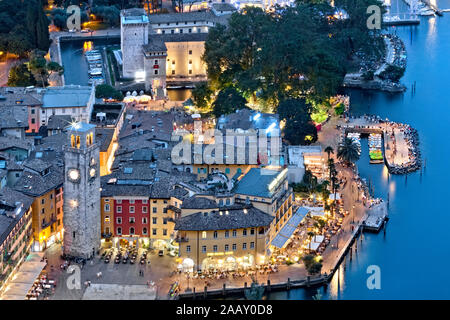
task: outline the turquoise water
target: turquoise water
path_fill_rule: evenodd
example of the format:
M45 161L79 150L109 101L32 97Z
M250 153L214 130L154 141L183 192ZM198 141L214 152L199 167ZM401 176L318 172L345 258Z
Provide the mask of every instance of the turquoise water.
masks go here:
M444 13L444 17L429 18L423 17L420 26L391 28L391 32L396 32L405 42L408 54L408 66L402 82L409 88L404 94L394 95L382 93L365 93L355 90L349 92L351 96L351 112L356 115L368 113L407 123L418 129L420 138L420 147L427 165L422 174L418 172L404 176L391 176L388 183L387 175L383 171L383 166L368 164L367 143L362 143L363 155L358 164L361 175L374 183L376 196L386 198L390 189L390 219L387 225L386 234L365 234L363 242L352 262L347 261L345 272L343 265L326 290L321 289L324 299L450 299L450 293L447 267L450 265L450 212L449 207L450 191L448 187L449 178L450 142L449 126L450 118L450 13ZM310 299L316 293L316 289L309 290L297 290L270 294L269 299ZM378 265L381 271L381 290L368 290L366 283L368 276L366 270L369 265ZM437 0L440 9L450 8L450 0ZM416 95L411 95L411 87L416 80Z

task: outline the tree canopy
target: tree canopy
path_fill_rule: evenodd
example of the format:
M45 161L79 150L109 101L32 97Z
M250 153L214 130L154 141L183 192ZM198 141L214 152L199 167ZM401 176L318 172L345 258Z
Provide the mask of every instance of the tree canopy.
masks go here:
M38 50L33 50L30 55L30 60L28 63L28 68L32 73L36 80L40 81L43 88L48 84L48 79L51 74L55 72L61 75L64 73L64 68L57 63L58 62L49 61L48 63L44 56L46 52Z
M122 101L124 97L121 91L117 90L113 87L107 84L96 85L96 98L107 98L105 99L111 98L113 99Z
M342 143L338 146L338 152L337 154L338 158L344 161L349 164L349 163L353 163L357 161L360 157L358 146L353 140L349 138L345 138Z
M284 138L292 144L309 144L317 141L317 130L314 124L312 123L310 114L311 110L310 105L306 103L305 99L289 99L281 102L277 108L277 112L281 120L285 120L286 122L284 129Z
M234 112L237 110L242 109L246 107L246 101L243 97L235 88L231 87L227 87L220 91L216 99L213 104L213 113L215 116L217 118L223 115L229 114Z
M7 85L13 87L23 87L32 86L36 85L36 81L33 75L29 70L26 64L22 63L12 67L9 72L8 80Z
M7 1L0 1L0 51L4 51L16 54L23 57L27 55L31 50L36 49L48 51L50 43L48 28L49 22L43 10L42 2L39 0L29 0L25 2L18 0L9 0Z
M231 85L239 90L250 103L273 106L288 98L308 97L317 101L321 101L336 93L341 85L349 64L348 58L356 51L379 52L380 30L369 30L366 25L369 16L365 11L370 4L381 4L376 0L335 0L336 8L330 6L326 0L309 1L298 0L296 6L284 8L277 8L269 14L257 7L249 7L232 15L228 22L228 26L220 25L210 29L206 43L203 58L206 64L210 86L215 92ZM348 14L348 19L338 19L333 16L337 8L345 10Z

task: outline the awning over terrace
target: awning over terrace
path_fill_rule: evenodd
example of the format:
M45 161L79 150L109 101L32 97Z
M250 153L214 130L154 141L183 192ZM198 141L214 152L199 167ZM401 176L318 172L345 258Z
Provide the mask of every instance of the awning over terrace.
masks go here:
M26 259L20 267L17 273L13 277L7 286L5 292L0 296L0 300L24 300L28 292L31 288L33 286L34 282L39 276L46 264L45 262L41 262L42 254L35 253L31 253Z
M276 237L272 240L271 245L281 249L287 245L288 241L293 234L296 229L301 222L310 210L304 207L299 207L295 214L289 219L285 225L280 231Z

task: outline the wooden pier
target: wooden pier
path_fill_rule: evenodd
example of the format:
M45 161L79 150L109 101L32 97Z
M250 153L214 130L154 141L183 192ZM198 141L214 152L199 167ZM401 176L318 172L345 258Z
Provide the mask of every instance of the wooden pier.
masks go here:
M387 205L385 202L381 202L381 203L376 205L368 211L368 212L364 221L363 222L363 230L366 231L375 232L379 232L388 218L388 214Z
M391 20L387 20L383 19L383 24L386 26L400 26L415 25L419 25L420 23L420 19L416 18L407 18L409 19Z

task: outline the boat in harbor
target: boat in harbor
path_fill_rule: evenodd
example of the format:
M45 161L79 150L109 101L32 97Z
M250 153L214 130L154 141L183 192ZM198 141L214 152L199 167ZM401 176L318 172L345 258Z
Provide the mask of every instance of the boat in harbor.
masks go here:
M370 163L373 164L379 164L384 162L384 158L382 150L382 138L381 134L377 133L371 133L369 136L368 140L369 148L369 153Z
M103 61L101 53L99 50L89 50L85 52L85 57L88 63L88 78L89 76L88 84L94 84L96 85L105 83L105 81L103 73Z

